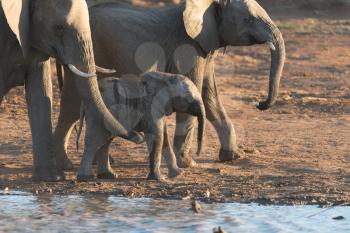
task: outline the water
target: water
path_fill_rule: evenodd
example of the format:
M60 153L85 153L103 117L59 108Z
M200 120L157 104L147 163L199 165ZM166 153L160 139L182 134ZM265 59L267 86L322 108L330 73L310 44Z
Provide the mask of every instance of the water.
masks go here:
M211 232L214 227L221 226L228 232L333 232L350 232L350 207L336 207L312 217L307 217L323 210L314 206L263 206L256 204L221 203L217 204L202 204L202 211L195 215L190 208L191 202L187 201L144 199L131 199L112 196L95 195L87 196L34 196L30 194L18 192L13 192L6 194L0 192L0 232L7 232L187 232ZM342 215L345 220L335 220L331 218Z

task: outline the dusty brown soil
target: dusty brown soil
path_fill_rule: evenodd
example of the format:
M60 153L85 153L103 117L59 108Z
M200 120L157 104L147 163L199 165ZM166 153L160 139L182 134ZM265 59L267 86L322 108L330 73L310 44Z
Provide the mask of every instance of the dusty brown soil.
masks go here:
M288 204L318 204L330 202L340 203L350 201L350 27L350 20L336 10L332 13L328 7L322 12L298 7L275 6L269 9L282 30L287 48L287 61L281 85L279 100L272 109L264 112L258 111L255 107L256 103L266 95L269 67L269 52L265 46L259 46L240 48L230 48L217 59L217 79L222 99L228 113L236 127L239 143L247 152L245 157L233 162L221 163L217 161L219 146L217 137L212 127L208 125L206 134L204 152L197 160L199 167L192 169L187 169L181 177L160 182L146 180L148 169L145 145L136 145L120 140L115 140L111 153L116 162L114 168L119 175L118 181L103 181L80 183L75 181L76 171L66 173L67 181L55 183L31 182L31 140L23 88L14 89L7 96L0 109L0 187L35 192L52 192L58 194L72 194L101 193L137 197L184 198L201 198L212 201L231 201ZM69 152L76 168L78 167L82 151L77 152L73 146L73 137ZM59 107L56 80L55 81L55 120ZM324 12L328 12L326 18L322 18ZM162 173L166 174L165 166Z

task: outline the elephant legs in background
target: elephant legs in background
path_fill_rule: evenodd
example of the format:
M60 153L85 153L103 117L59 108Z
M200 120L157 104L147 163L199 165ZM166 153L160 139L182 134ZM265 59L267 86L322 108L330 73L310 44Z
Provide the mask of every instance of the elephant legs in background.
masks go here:
M236 136L234 128L230 119L228 116L218 95L217 88L214 77L210 77L205 79L203 84L202 95L206 110L207 118L211 123L214 127L218 135L221 145L219 155L219 159L221 162L234 160L240 158L244 153L238 147L236 141Z
M30 68L27 76L25 85L26 95L30 125L32 133L33 149L33 163L34 167L33 176L33 180L53 181L64 180L64 174L60 171L57 168L54 155L54 148L52 134L52 124L51 120L52 110L52 85L50 77L50 62L48 58L47 60L40 62L35 66Z
M71 73L69 72L65 72L64 84L61 96L61 101L60 112L58 122L54 134L54 140L56 161L59 168L63 170L68 170L73 168L73 166L67 155L67 148L70 136L76 122L80 116L80 108L81 100L78 94L79 93L76 87L73 77L70 77Z
M118 177L110 165L110 157L108 152L109 150L110 145L112 141L112 139L111 139L96 152L95 156L94 160L95 159L98 166L98 173L97 178L102 179L115 179Z

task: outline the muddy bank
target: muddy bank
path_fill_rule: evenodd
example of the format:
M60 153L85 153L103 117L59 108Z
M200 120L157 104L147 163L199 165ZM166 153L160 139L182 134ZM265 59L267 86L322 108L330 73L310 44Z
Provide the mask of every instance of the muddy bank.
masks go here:
M283 33L287 49L287 62L281 85L281 90L278 102L271 110L259 112L254 106L266 95L269 69L269 50L263 46L228 49L225 55L220 55L216 65L218 86L224 105L236 128L239 143L247 152L245 157L235 161L226 163L218 163L219 144L213 128L208 124L202 156L197 159L198 167L193 169L186 169L183 175L176 179L167 179L163 182L146 181L148 166L145 145L136 145L117 139L111 147L111 154L115 160L114 168L119 176L117 181L102 181L80 183L75 181L76 171L66 172L67 181L55 183L35 183L30 180L32 159L31 154L31 140L23 87L12 90L6 97L0 108L0 189L20 190L36 193L74 194L108 194L132 197L150 197L178 199L198 199L221 202L250 202L288 204L314 204L339 203L350 201L350 64L350 19L334 20L331 15L326 19L317 19L307 15L301 18L279 16L277 22ZM81 150L77 152L74 147L74 134L69 149L70 157L77 169L80 161ZM59 92L54 78L55 90L54 117L57 118L59 107ZM173 119L170 119L171 129L174 130ZM163 174L167 174L164 167Z

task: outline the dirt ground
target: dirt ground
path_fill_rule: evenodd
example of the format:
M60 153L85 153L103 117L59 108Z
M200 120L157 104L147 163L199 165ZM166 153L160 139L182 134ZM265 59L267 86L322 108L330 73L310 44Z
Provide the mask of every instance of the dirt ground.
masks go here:
M277 104L270 110L262 112L255 108L257 102L266 96L269 68L269 52L266 46L230 48L218 58L216 68L218 85L224 105L236 128L239 144L247 152L245 157L232 162L218 163L219 143L214 129L208 124L203 152L200 158L195 158L199 164L198 168L186 169L182 176L160 182L146 180L148 169L147 157L145 145L137 145L116 139L110 153L115 160L114 168L119 176L117 181L76 182L76 171L66 173L66 181L56 183L32 182L30 178L32 161L31 154L31 139L23 88L16 88L7 95L0 108L0 187L37 193L72 194L100 193L136 197L155 197L159 198L196 199L223 202L251 202L285 204L316 204L341 203L350 201L350 25L350 7L342 5L312 7L308 5L289 4L292 1L264 1L269 11L278 24L284 36L287 54L287 59ZM74 147L74 134L69 152L75 167L79 166L81 150L77 152ZM56 80L54 78L55 90L54 117L56 121L59 108ZM162 173L166 174L165 166Z

